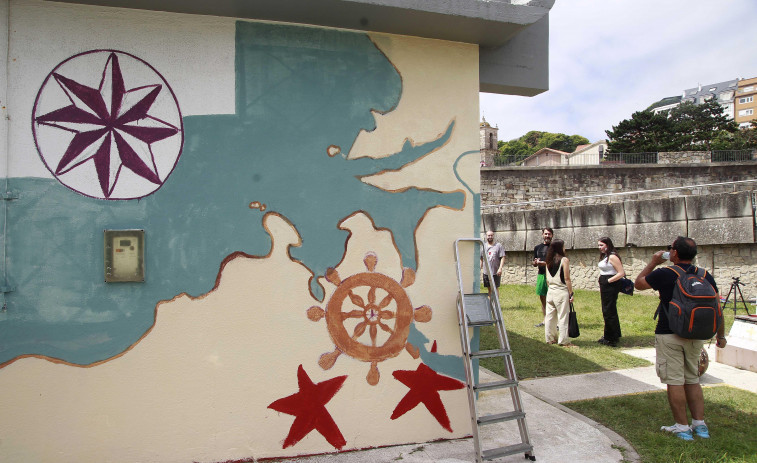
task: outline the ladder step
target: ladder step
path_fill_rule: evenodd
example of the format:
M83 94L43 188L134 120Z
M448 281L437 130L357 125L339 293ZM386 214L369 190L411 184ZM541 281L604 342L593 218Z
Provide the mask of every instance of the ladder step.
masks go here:
M525 412L521 411L513 411L504 413L487 415L480 416L477 421L481 425L493 424L499 422L515 420L525 418Z
M470 353L471 358L483 358L503 356L511 354L511 350L507 349L496 349L492 350L487 350Z
M488 320L476 320L474 321L469 319L467 324L469 327L474 326L487 326L494 325L497 321L492 319Z
M514 387L518 385L518 380L504 380L502 381L498 381L486 383L481 383L473 387L474 390L479 391L495 389L504 388Z
M518 453L529 453L533 451L532 445L525 443L521 443L519 444L486 450L482 451L482 459L489 460L501 457Z
M463 303L467 316L467 321L470 326L481 326L484 324L493 324L495 320L492 315L492 310L491 302L487 293L476 293L472 294L465 294L463 297Z

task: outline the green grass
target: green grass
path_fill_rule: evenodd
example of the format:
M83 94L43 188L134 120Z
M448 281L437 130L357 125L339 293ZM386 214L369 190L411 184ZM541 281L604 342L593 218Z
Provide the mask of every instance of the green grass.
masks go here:
M600 296L598 291L576 290L574 302L581 333L580 337L571 340L578 348L569 348L545 344L543 327L533 326L542 321L541 305L532 285L507 285L501 287L499 292L503 318L511 346L516 372L520 379L526 379L603 371L649 365L648 361L624 354L620 350L600 345L595 341L603 335L604 324L601 312ZM618 301L618 311L623 335L619 343L619 348L650 347L654 346L654 331L656 320L652 319L659 300L652 291L645 291L632 296L620 295ZM481 349L493 349L498 347L498 340L492 327L481 329ZM504 376L504 365L501 359L481 359L481 366ZM726 333L733 322L733 312L725 313Z
M564 405L610 428L625 438L637 451L644 463L669 462L704 463L757 463L757 394L725 386L704 388L705 416L711 432L711 439L685 442L659 431L660 426L672 424L671 414L664 391L572 402ZM570 349L545 343L543 327L533 327L542 320L539 298L535 295L533 286L509 285L500 288L500 303L518 377L524 379L594 372L649 365L647 361L623 354L620 350L599 345L596 341L602 336L604 327L599 292L576 290L574 303L582 335L571 341L579 347ZM620 348L653 347L656 320L652 318L659 301L652 291L647 291L630 296L619 295L618 308L623 336L619 344ZM481 329L481 349L493 349L499 346L494 329ZM481 365L504 376L504 365L501 359L482 359ZM733 312L725 313L726 333L733 322Z
M691 463L757 463L757 394L726 386L704 387L705 417L712 437L707 440L696 438L694 442L685 442L658 430L660 426L673 424L664 391L638 394L566 403L564 405L612 429L626 439L639 454L644 463L686 462Z

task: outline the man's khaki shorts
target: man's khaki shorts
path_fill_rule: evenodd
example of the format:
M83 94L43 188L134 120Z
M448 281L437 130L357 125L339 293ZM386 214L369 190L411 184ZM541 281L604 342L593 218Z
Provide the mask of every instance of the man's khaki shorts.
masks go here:
M695 384L699 383L698 364L704 340L698 340L685 339L673 334L656 334L655 338L656 360L656 372L662 383L672 385Z

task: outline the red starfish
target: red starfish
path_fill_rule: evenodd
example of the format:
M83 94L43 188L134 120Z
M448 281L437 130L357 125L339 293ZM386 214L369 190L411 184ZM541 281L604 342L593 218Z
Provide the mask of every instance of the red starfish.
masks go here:
M292 415L296 417L285 440L282 448L286 448L295 444L307 435L310 431L315 430L322 434L331 445L338 449L342 449L346 442L338 427L324 405L341 389L347 375L330 379L317 384L313 383L301 365L299 365L297 374L298 378L299 392L284 398L279 399L271 403L268 408L284 413Z
M410 388L406 395L401 399L391 415L391 419L396 419L416 407L419 403L423 403L429 411L446 430L452 432L450 422L438 391L461 389L465 387L464 383L449 377L440 375L426 365L421 363L415 371L403 370L394 371L392 376Z

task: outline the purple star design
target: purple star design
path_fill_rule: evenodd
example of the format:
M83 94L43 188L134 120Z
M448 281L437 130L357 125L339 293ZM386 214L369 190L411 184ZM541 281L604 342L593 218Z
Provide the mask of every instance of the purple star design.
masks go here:
M35 122L69 131L75 134L55 169L56 176L66 173L92 159L95 166L100 186L105 198L109 198L118 180L123 165L139 176L157 185L162 185L151 148L151 144L178 134L179 128L149 115L149 111L162 89L160 84L148 85L127 90L116 53L110 53L98 89L88 87L57 73L53 73L54 78L72 104L37 117Z

